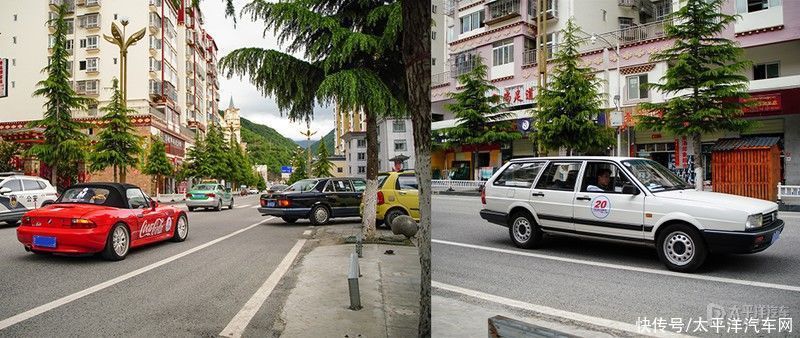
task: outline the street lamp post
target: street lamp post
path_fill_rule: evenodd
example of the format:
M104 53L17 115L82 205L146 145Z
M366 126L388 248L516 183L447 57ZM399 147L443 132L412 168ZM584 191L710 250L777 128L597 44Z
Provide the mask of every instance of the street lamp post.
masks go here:
M126 39L125 34L125 29L129 22L128 18L122 18L121 21L123 28L122 33L116 23L112 23L111 32L113 36L103 35L105 40L117 46L120 50L120 92L123 107L127 107L127 49L145 36L145 27L136 32Z
M598 38L602 40L610 46L615 46L617 75L617 94L613 97L614 101L615 107L618 111L621 111L621 107L620 102L622 93L621 70L620 65L621 59L619 38L616 39L616 44L613 44L603 37L596 34L592 34L590 38L590 43L595 44ZM617 137L616 156L621 156L621 136L620 127L618 126L616 131ZM607 75L608 73L608 65L609 64L605 63L605 69ZM608 48L604 46L604 54Z
M311 177L311 153L310 142L311 136L316 135L317 131L312 132L310 128L310 121L306 121L307 123L307 127L305 132L301 131L301 135L306 136L307 138L306 149L307 147L307 163L306 168L308 178L309 177Z

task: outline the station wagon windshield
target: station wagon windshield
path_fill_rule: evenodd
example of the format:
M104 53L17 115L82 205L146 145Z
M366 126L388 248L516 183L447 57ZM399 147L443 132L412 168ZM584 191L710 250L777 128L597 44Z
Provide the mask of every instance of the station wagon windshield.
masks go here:
M282 191L286 192L290 192L294 191L301 192L305 192L313 190L317 184L317 180L303 180L296 182L284 190Z
M652 192L658 192L672 190L679 190L691 188L685 181L657 162L650 160L627 160L622 162L631 172L646 188Z
M193 190L216 190L216 185L208 184L203 184L195 186Z

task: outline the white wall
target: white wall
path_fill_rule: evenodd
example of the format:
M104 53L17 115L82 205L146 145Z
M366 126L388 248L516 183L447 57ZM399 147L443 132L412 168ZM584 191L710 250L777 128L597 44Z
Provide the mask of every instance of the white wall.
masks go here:
M9 63L8 72L8 97L0 98L0 122L20 121L40 119L43 111L44 98L31 96L36 87L36 83L46 76L40 72L47 65L48 31L46 24L47 16L42 14L47 12L48 2L44 1L27 2L19 1L7 1L3 6L0 18L0 58L8 58ZM15 36L18 43L11 42ZM17 15L17 21L14 21L13 15ZM11 65L13 59L16 65Z

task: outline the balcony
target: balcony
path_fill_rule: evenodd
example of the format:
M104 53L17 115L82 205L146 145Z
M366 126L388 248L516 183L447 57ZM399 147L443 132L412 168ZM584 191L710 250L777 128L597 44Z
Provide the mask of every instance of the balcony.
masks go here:
M155 107L150 106L152 107L149 108L149 112L151 116L163 123L165 123L166 119L166 115L163 110Z
M773 78L758 80L751 80L749 84L749 91L754 92L776 90L789 89L798 87L800 83L800 75L790 75L788 76L784 76Z
M484 21L485 24L489 25L504 21L520 16L520 0L500 0L488 4L486 18Z
M151 11L158 12L158 11L162 4L162 0L149 0L149 7Z
M187 93L186 97L186 101L187 107L192 106L194 106L195 102L195 96Z
M558 14L557 11L557 6L558 0L546 0L546 17L548 20L553 19L557 19ZM529 0L527 9L529 18L531 21L536 22L537 4L537 0Z
M537 49L529 49L524 51L523 52L523 66L534 65L538 63L537 56ZM554 55L557 50L557 46L547 45L545 47L547 51L547 59L548 61L553 59Z
M159 102L163 102L167 98L174 102L177 101L177 93L174 86L168 81L150 80L149 85L149 94L152 100Z
M195 73L194 72L194 62L192 61L187 61L186 64L186 70L185 72L187 75Z
M58 6L65 5L67 6L66 11L68 13L74 13L75 11L75 1L73 0L51 0L49 1L50 5Z
M93 13L89 14L85 14L79 18L79 27L89 30L96 30L100 28L100 24L101 20L99 13Z
M666 37L666 27L672 24L672 19L666 19L640 25L636 25L618 30L600 34L598 35L613 44L618 41L623 46L643 43L647 41ZM600 50L606 48L614 48L614 46L603 43L602 39L598 38L598 44L586 44L580 47L579 51L583 53L591 51Z
M784 24L784 6L771 6L770 8L747 13L741 13L740 18L734 25L735 34L742 33L767 28L779 26Z
M162 20L160 16L156 13L151 12L149 18L149 28L151 32L151 33L155 34L159 33L162 26Z
M100 0L85 0L84 2L84 6L88 8L95 7L99 7L100 5Z
M462 75L471 71L475 67L477 58L477 54L468 53L470 54L465 54L457 55L454 62L451 66L450 73L452 78L456 78Z
M450 73L449 71L441 73L431 75L431 86L437 86L441 85L450 84L449 83L451 79Z

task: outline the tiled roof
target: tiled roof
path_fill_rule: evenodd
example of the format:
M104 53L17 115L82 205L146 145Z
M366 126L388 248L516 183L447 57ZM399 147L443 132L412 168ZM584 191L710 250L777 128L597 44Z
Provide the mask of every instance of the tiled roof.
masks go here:
M714 151L727 151L745 148L769 148L779 143L779 137L744 137L742 138L735 138L719 139L711 150Z

